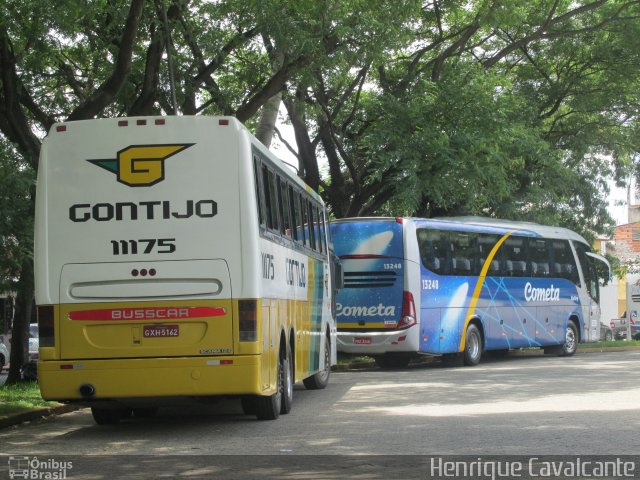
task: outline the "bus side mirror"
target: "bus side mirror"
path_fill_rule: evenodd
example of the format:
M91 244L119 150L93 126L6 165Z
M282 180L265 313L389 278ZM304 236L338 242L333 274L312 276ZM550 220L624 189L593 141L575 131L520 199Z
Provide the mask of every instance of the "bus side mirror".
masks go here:
M337 260L334 264L334 288L337 290L344 288L344 272L342 264L338 261Z

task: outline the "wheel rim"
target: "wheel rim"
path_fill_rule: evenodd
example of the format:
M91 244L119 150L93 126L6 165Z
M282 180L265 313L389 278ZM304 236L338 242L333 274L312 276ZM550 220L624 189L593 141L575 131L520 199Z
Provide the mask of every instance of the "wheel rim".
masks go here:
M319 379L323 382L327 379L329 375L330 363L330 349L329 342L328 338L325 342L324 357L324 368L318 372Z
M293 388L292 375L290 361L286 358L285 362L287 366L284 380L285 384L286 398L291 399L293 395Z
M480 348L480 344L478 336L474 330L469 336L468 341L468 347L469 357L473 359L477 358Z
M567 327L565 343L566 349L569 353L575 350L576 346L576 339L574 330L570 327L571 326Z
M275 395L275 401L277 408L278 413L281 407L282 400L282 396L284 392L285 386L285 382L284 377L285 375L284 370L283 363L282 359L279 359L278 364L278 386L277 391Z

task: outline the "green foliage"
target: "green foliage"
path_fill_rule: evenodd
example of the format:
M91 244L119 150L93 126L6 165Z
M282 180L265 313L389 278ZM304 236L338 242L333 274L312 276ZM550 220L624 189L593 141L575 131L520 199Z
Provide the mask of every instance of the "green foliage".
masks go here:
M21 156L5 142L0 142L0 217L3 221L0 221L0 291L13 291L16 282L19 277L21 266L24 260L32 257L33 231L33 214L29 200L35 185L35 173L26 162L21 161Z

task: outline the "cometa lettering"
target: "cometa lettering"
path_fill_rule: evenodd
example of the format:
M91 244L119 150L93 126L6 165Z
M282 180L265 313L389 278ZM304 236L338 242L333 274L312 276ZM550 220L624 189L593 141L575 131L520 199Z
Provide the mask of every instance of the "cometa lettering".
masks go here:
M552 283L549 288L537 288L533 287L531 283L527 282L524 288L524 294L526 302L532 302L536 301L541 302L555 302L560 301L560 289L554 287Z
M395 315L395 306L385 306L381 303L376 306L344 306L338 302L336 305L336 315L339 316L370 317L393 316Z
M207 218L214 218L218 213L216 201L210 200L188 200L177 206L168 201L148 201L138 202L98 203L94 204L84 203L72 205L69 209L69 219L74 222L85 222L92 220L99 222L131 220L150 220L161 219L166 220L174 218L183 219L194 217Z

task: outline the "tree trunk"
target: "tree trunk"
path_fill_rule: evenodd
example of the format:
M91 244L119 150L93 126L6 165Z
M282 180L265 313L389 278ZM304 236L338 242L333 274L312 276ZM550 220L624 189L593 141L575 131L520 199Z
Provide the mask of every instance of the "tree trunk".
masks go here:
M256 131L256 137L268 148L269 148L274 135L277 118L282 99L282 90L274 95L263 105L258 125ZM273 68L275 72L281 69L284 61L284 56L281 52L275 53L275 58L273 61Z
M282 98L282 92L279 92L268 100L262 108L258 126L256 130L256 137L269 149L274 134L278 113Z
M29 326L31 319L33 305L34 291L34 283L33 279L34 273L32 259L27 257L23 262L20 277L17 283L17 290L15 314L12 333L10 360L10 367L7 379L5 385L15 384L21 380L21 369L28 361L28 348Z

